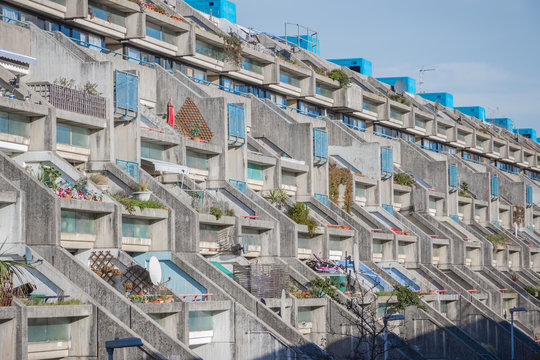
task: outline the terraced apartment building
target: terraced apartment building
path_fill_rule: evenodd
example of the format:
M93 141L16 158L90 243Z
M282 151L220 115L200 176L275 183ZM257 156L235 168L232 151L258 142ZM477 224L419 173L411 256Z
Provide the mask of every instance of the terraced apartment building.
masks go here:
M410 306L394 318L387 341L390 359L510 359L513 339L515 359L532 359L539 352L540 216L539 198L540 146L536 141L485 121L477 109L455 109L446 94L415 94L412 88L331 62L283 38L246 29L228 20L202 13L181 1L75 0L0 0L0 225L1 257L21 263L21 280L16 275L4 282L0 318L1 359L104 359L114 350L114 359L267 359L382 358L383 328L391 319L387 310L398 301L394 290L403 286L420 295L421 307ZM376 332L370 348L363 322L347 303L362 296L362 308L372 310ZM312 290L324 279L337 279L334 296Z

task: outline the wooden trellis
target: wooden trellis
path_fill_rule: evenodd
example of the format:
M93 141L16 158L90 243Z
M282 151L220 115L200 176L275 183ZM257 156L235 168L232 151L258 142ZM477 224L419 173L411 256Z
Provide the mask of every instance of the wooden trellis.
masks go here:
M103 279L113 286L114 286L113 276L113 272L107 270L111 269L115 269L115 266L112 261L113 261L114 257L108 249L104 251L93 251L89 258L90 265L90 269Z

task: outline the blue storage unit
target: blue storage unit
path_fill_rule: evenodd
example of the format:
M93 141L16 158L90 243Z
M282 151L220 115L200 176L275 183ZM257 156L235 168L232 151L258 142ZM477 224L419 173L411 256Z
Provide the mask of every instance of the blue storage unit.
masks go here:
M351 70L362 74L368 76L372 76L372 62L367 60L363 58L345 58L343 59L326 59L329 61L338 65L342 66L347 67Z
M407 92L412 94L416 94L416 80L412 78L408 77L384 77L380 78L377 78L377 80L392 86L398 81L401 80L406 83L406 90Z
M294 44L298 46L303 49L307 50L320 55L320 42L318 38L310 35L289 35L286 37L281 35L280 38L285 39L290 43Z
M526 205L527 207L531 207L533 204L533 190L531 186L530 185L526 185Z
M392 148L388 147L381 147L381 175L383 179L387 179L393 176L393 152Z
M516 133L524 137L531 139L535 141L537 140L537 135L535 130L531 128L522 128L520 129L514 129L514 133Z
M485 119L485 108L478 106L468 106L466 107L455 107L455 109L460 111L464 114L478 118L480 120L484 121Z
M223 18L228 20L236 25L236 5L232 2L228 0L200 1L202 0L185 0L189 5L198 10L219 18Z
M448 169L449 179L449 192L452 193L457 191L458 189L459 183L458 174L458 170L456 165L450 164Z
M491 123L499 127L501 127L513 132L513 123L511 119L509 118L486 118L485 120L486 122Z
M156 252L138 253L133 256L134 260L142 266L146 268L151 257L154 256L159 260L162 272L162 279L173 292L178 295L182 295L207 294L208 292L206 288L197 282L186 273L177 267L172 261L170 252L164 251L154 251ZM187 297L187 301L193 300L193 297ZM202 297L197 297L199 301L203 299Z
M440 104L449 108L453 108L453 95L449 93L445 92L440 92L438 93L420 93L419 95L424 98L431 101L436 102L437 100Z
M328 157L328 133L321 129L313 128L313 140L314 160L315 165L323 165L327 163Z
M499 178L496 176L491 175L491 197L492 201L497 200L499 196Z

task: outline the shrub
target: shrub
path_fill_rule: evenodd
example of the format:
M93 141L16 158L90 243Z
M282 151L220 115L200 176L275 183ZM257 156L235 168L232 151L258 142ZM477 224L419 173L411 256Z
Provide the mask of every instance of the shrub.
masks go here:
M389 98L394 101L404 104L406 103L406 99L403 95L397 94L388 94L388 98Z
M328 77L331 79L339 82L341 87L345 87L349 86L352 82L351 78L342 70L340 69L334 69L329 73Z
M273 205L277 205L278 207L282 207L288 203L289 197L287 194L285 190L277 188L278 189L273 189L268 191L267 193L263 195L263 198L269 202Z
M135 211L135 206L142 210L146 208L163 209L167 208L163 205L153 200L146 201L138 200L133 198L129 198L123 195L119 194L115 194L111 196L117 201L123 205L130 214L133 214Z
M499 234L487 234L489 235L485 235L485 238L493 244L493 250L496 251L498 250L499 246L503 246L503 248L506 244L507 238L505 235Z
M97 173L90 176L90 180L97 185L107 185L108 183L108 178L102 174L101 173Z
M323 280L323 279L317 277L310 282L310 287L308 292L310 293L310 297L320 298L327 295L334 299L334 300L339 301L337 294L338 279L327 278Z
M309 210L304 203L298 202L288 210L288 216L294 221L298 224L303 225L307 225L309 234L312 238L315 234L315 230L317 223L313 219L309 218Z
M411 186L415 184L416 182L413 176L406 173L398 173L394 174L394 180L397 184L407 186Z
M392 307L396 310L394 311L400 312L404 311L408 306L414 306L420 309L425 310L425 306L420 303L420 295L408 287L406 286L397 286L393 289L397 298L397 304Z
M215 219L218 220L222 217L223 213L222 210L216 207L211 207L209 211L209 214L213 215L217 218Z
M329 199L338 205L339 195L339 185L345 185L344 204L343 209L349 213L350 213L353 202L353 178L351 173L349 169L345 168L338 168L334 165L331 165L329 169Z

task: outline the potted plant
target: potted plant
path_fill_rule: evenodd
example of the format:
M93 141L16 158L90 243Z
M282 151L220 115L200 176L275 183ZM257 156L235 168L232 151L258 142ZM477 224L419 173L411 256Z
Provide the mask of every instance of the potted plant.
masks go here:
M148 190L150 183L146 181L144 181L140 183L136 192L133 192L133 197L138 200L142 201L146 201L150 200L150 195L151 197L152 192Z
M97 173L90 176L90 180L103 192L107 191L108 189L108 178L101 173Z
M195 141L200 141L200 135L201 133L200 124L197 124L197 126L194 126L190 127L189 132L191 138Z

